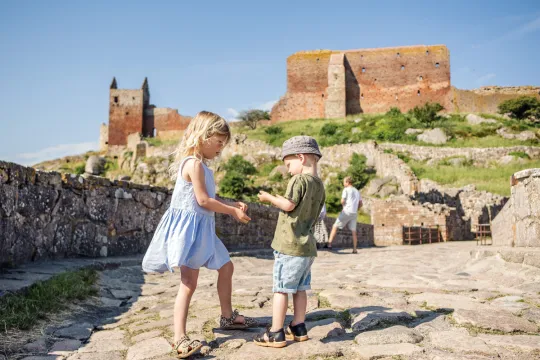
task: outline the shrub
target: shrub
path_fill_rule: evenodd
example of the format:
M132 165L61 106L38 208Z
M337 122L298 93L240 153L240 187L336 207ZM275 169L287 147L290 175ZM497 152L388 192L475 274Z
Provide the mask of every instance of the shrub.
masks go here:
M333 123L328 123L323 125L319 132L319 135L324 136L331 136L335 135L338 129L338 125Z
M409 111L410 116L411 115L418 121L427 128L433 128L434 123L438 121L442 121L441 117L436 114L441 111L445 109L441 104L437 103L431 103L427 102L422 108L417 106Z
M523 96L513 99L507 100L499 104L498 109L499 113L504 114L509 114L510 117L514 119L523 120L529 118L533 118L540 121L540 101L536 97L528 96Z
M234 155L223 165L223 169L229 172L236 172L243 175L252 175L257 173L256 169L250 162L246 160L240 155Z
M403 115L400 109L396 107L392 107L386 114L388 116L395 117Z
M270 112L263 110L254 109L252 110L245 110L240 112L238 119L241 121L252 130L256 129L258 122L262 120L270 120Z
M245 176L235 171L228 171L224 177L219 184L220 194L224 196L234 198L236 199L241 197L244 191L245 185Z
M269 126L264 130L266 134L272 135L276 135L281 134L283 130L281 127L277 126Z
M78 175L81 175L85 173L85 164L83 163L84 164L77 165L74 170L74 173Z

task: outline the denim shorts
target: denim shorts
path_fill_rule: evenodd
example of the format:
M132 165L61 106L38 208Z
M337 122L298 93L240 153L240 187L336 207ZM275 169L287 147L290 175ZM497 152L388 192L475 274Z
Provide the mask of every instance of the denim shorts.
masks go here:
M343 229L346 225L351 231L356 231L357 219L357 213L352 214L348 214L342 211L339 215L334 225L336 227L339 229Z
M274 251L274 255L275 259L273 271L273 292L294 294L298 291L303 291L311 289L311 267L315 258L316 257L306 257L286 255L277 251Z

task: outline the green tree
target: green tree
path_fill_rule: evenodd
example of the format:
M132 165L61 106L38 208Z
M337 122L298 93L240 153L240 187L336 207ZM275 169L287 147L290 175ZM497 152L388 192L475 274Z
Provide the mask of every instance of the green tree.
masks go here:
M529 118L540 120L540 101L536 97L530 96L523 96L513 99L507 100L499 104L498 109L499 113L504 114L508 114L511 118L519 120L523 120Z
M251 129L256 129L258 122L262 120L270 120L270 112L263 110L254 109L248 110L241 111L238 117L243 123Z

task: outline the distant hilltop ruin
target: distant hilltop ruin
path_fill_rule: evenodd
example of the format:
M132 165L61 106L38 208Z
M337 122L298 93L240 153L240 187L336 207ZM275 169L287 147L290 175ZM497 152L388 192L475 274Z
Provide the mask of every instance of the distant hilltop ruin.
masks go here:
M109 124L102 124L100 134L100 150L105 151L114 151L115 148L124 148L128 143L128 137L133 134L138 134L144 137L155 137L163 139L179 138L181 132L186 129L191 118L180 115L176 109L166 108L160 108L150 104L150 95L147 77L145 79L140 89L118 89L116 80L114 77L110 86L109 107Z
M401 47L349 50L343 51L322 50L297 52L287 58L287 92L273 107L271 113L272 122L316 118L337 118L360 113L384 113L394 106L405 112L416 106L421 106L428 102L437 102L444 106L446 112L457 112L496 113L498 104L503 101L523 95L533 95L540 98L540 87L486 87L476 90L459 90L451 85L449 49L444 45L427 46L420 45Z

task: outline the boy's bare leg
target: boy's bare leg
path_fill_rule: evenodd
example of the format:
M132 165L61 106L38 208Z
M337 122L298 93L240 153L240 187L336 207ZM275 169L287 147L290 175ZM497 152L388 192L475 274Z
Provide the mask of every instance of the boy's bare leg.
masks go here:
M273 298L273 309L272 326L270 330L273 332L278 331L283 328L284 323L286 315L288 304L288 293L279 293L275 292Z
M337 232L337 228L336 226L332 226L332 228L328 243L328 245L330 248L335 237Z
M354 230L352 231L353 245L353 252L356 252L357 250L357 234L356 230Z
M306 291L297 291L297 293L293 294L294 314L294 318L292 324L294 326L305 322L305 318L307 305L307 296Z

